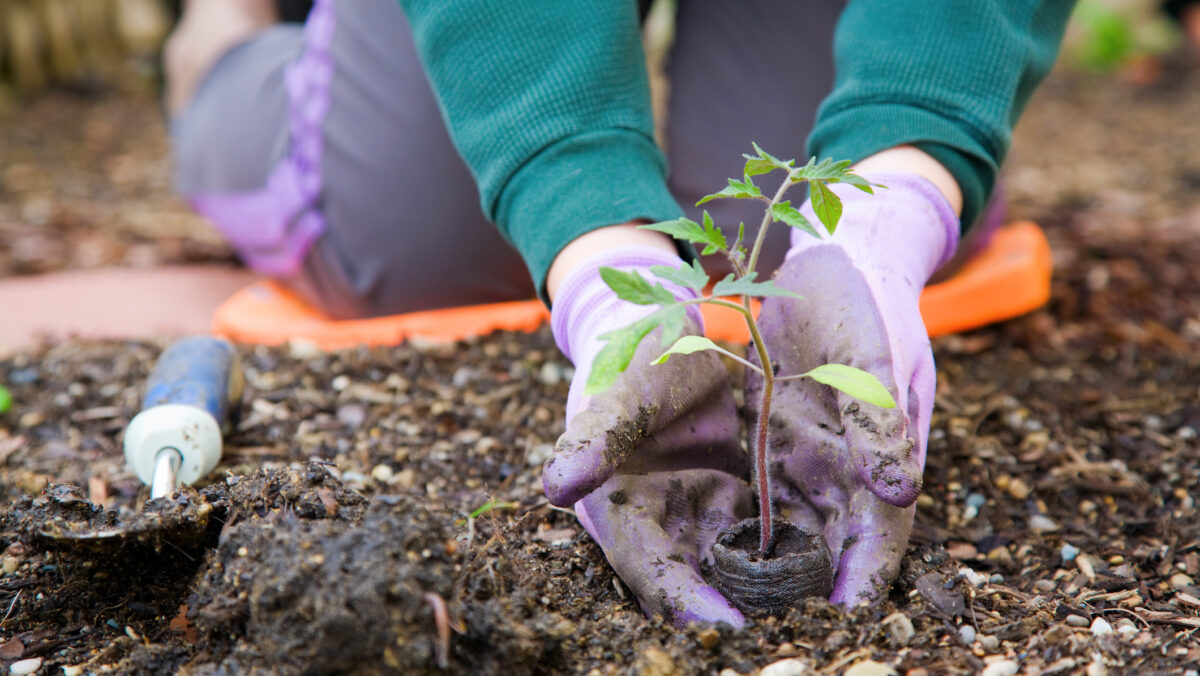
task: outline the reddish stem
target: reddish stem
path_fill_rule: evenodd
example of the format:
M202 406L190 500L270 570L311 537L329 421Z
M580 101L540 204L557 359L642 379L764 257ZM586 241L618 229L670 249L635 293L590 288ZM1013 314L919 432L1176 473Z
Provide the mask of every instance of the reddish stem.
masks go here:
M767 462L768 427L773 386L773 378L769 374L770 364L764 370L764 387L760 403L757 425L757 433L755 453L760 514L761 553L766 556L770 548L773 532L770 484Z

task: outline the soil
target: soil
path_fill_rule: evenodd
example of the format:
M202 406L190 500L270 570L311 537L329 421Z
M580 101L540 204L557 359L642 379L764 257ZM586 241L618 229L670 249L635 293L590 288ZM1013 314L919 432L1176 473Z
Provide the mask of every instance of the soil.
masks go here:
M47 674L60 665L97 673L321 673L750 674L771 663L796 657L818 673L837 673L872 660L908 673L1008 672L1004 661L1029 673L1177 673L1200 662L1200 525L1194 500L1200 477L1200 211L1200 68L1150 88L1066 71L1056 72L1034 101L1019 131L1007 178L1014 216L1035 218L1048 231L1055 254L1053 298L1047 307L1016 320L934 341L940 379L923 493L902 574L881 604L846 612L813 598L779 619L757 618L744 630L700 626L681 631L644 616L570 512L546 504L538 470L560 432L571 370L545 329L533 334L497 334L447 346L419 344L321 354L302 346L239 349L248 373L243 416L209 482L161 504L142 505L146 492L122 462L119 442L161 343L64 342L0 360L0 378L14 394L13 410L0 418L0 498L9 500L1 524L0 661L40 659ZM189 227L161 237L122 226L131 213L183 214L166 192L163 140L149 99L81 100L60 93L34 102L37 115L3 114L4 199L0 201L0 275L75 266L74 245L93 241L109 263L133 264L137 249L169 262L226 255L219 246L194 254ZM48 540L34 527L57 515L61 528L136 523L142 510L178 520L189 537L131 533L109 543ZM89 143L89 124L105 130L94 154L77 165L67 157ZM129 171L120 189L106 157ZM62 255L16 257L22 246Z

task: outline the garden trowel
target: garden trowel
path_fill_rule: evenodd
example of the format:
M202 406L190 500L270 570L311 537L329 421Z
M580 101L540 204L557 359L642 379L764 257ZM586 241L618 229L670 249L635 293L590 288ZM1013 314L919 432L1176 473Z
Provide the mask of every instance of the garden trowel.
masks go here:
M162 353L147 381L141 411L133 418L125 432L124 453L127 464L150 489L150 499L141 513L124 523L117 523L115 512L102 512L62 485L49 492L45 523L37 530L41 536L59 540L89 541L134 538L139 540L182 537L205 530L211 505L187 496L167 501L182 484L192 484L210 472L220 462L222 438L241 399L243 376L235 350L229 342L209 337L193 337L177 341Z

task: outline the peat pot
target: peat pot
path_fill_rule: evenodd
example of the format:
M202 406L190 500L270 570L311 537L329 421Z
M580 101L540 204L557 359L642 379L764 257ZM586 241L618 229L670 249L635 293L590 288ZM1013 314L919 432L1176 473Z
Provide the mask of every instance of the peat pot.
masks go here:
M743 613L781 615L803 598L814 596L828 597L832 590L832 573L830 552L822 535L779 519L774 522L774 548L765 557L760 550L760 522L758 518L750 518L739 522L720 532L713 547L715 587Z

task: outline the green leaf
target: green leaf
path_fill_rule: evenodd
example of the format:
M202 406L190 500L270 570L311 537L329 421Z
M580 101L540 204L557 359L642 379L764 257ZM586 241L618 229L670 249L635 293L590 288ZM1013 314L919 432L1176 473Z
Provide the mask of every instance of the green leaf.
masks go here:
M700 293L708 284L709 278L698 260L694 260L690 266L686 264L677 269L667 266L656 265L650 268L650 272L659 278L676 284L683 287L692 289Z
M594 359L585 389L585 394L590 396L607 390L614 384L619 376L627 367L643 337L658 325L658 321L648 321L655 317L651 316L623 328L606 334L600 338L607 337L607 342Z
M599 271L602 279L616 294L620 299L640 305L648 305L653 304L666 305L675 304L677 300L674 295L660 284L652 285L636 271L623 271L608 267L601 267Z
M815 213L830 234L834 233L842 213L842 204L840 199L823 181L814 181L809 183L810 191L810 201Z
M847 174L836 182L849 184L868 194L874 194L873 187L878 187L887 188L878 184L873 184L857 174L847 173Z
M688 354L709 349L719 350L717 345L709 339L701 336L689 335L680 338L665 352L656 360L652 363L656 365L665 363L672 354Z
M790 201L785 201L772 205L771 210L772 219L800 229L810 234L815 237L820 238L820 236L812 225L798 210L791 206Z
M732 272L714 286L713 295L718 296L746 295L754 297L765 297L769 296L790 297L799 299L804 297L794 292L775 286L771 280L760 283L753 282L758 272L751 272L741 278L735 279Z
M795 160L782 160L762 150L756 143L752 143L756 155L743 154L743 157L747 160L743 174L748 178L757 175L765 174L780 168L789 172L794 166Z
M696 244L704 244L703 256L727 249L727 243L723 233L714 226L711 216L705 211L703 219L703 226L689 219L685 218L638 226L640 228L664 233L678 239Z
M482 505L471 512L468 518L472 519L476 519L485 514L493 510L500 509L514 509L518 507L518 503L508 501L504 502L499 502L493 499L489 499Z
M665 307L623 328L602 334L598 337L607 342L594 359L584 393L592 396L608 389L614 384L621 373L627 368L641 341L648 333L661 326L663 330L660 343L666 344L674 342L682 332L687 307L677 302L673 305Z
M704 197L695 204L699 206L709 201L716 199L732 198L739 199L749 199L762 197L762 191L751 181L749 176L745 176L745 181L739 181L732 178L728 179L729 185L717 193L711 194Z
M886 408L894 408L897 404L887 389L878 378L867 372L851 366L840 364L825 364L808 371L804 375L867 403Z
M828 180L841 180L850 173L850 160L835 161L830 158L826 158L818 163L814 157L804 166L794 172L791 178L792 182Z
M2 385L0 385L0 414L7 412L11 407L12 401L12 397L9 391Z

